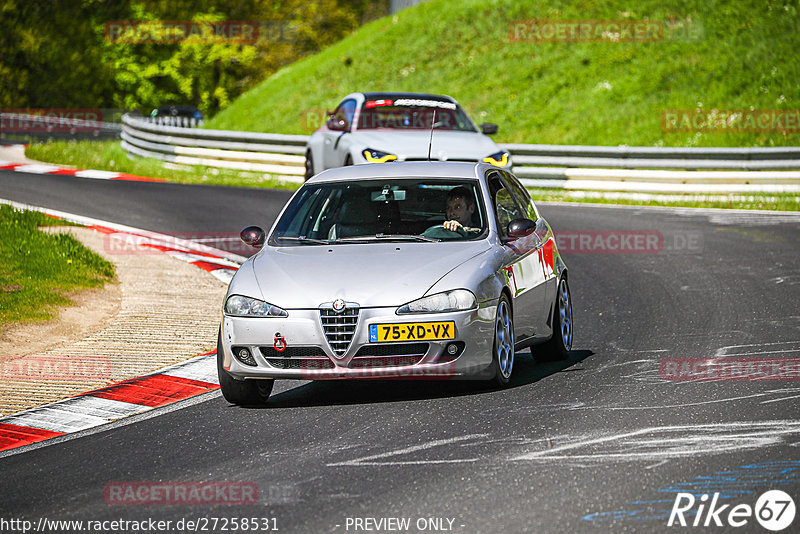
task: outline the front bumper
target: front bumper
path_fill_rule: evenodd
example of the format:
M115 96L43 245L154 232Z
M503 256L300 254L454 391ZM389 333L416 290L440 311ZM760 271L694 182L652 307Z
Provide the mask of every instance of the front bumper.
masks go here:
M492 352L495 306L491 305L469 311L437 314L395 315L395 308L361 308L358 313L358 319L351 342L343 354L337 355L329 343L324 330L318 309L288 310L289 316L284 318L250 318L222 316L222 347L223 367L236 379L275 378L313 380L330 379L375 378L491 378ZM455 339L440 341L412 341L393 343L370 343L369 325L383 323L406 323L452 321L455 325ZM238 353L243 348L247 349L256 365L247 365L233 354L234 347ZM459 351L454 359L446 352L449 343L457 343ZM275 351L275 341L279 335L285 343L286 350Z

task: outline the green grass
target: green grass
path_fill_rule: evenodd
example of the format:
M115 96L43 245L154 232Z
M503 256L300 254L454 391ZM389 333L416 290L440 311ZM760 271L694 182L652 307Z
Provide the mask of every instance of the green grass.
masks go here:
M69 234L46 234L36 227L65 224L34 211L19 211L5 205L0 207L0 326L5 327L11 323L48 320L53 317L57 307L71 304L68 294L81 289L103 287L104 283L115 279L114 265L85 247Z
M163 161L152 158L138 158L130 159L118 141L56 141L52 142L31 144L26 150L26 156L34 160L57 164L67 165L83 169L91 169L122 172L143 177L160 178L176 183L237 186L262 188L295 189L298 185L261 173L256 173L201 166L175 166L176 168L166 168Z
M659 123L664 110L707 109L798 109L800 89L797 79L797 52L800 48L800 17L796 3L771 0L643 0L635 3L612 0L573 3L559 0L432 0L371 23L326 50L284 68L241 97L205 124L210 128L303 134L311 131L304 117L334 107L344 95L356 91L386 90L443 93L456 97L476 121L499 123L498 142L598 145L661 146L767 146L798 145L800 135L773 133L663 133ZM530 19L601 20L617 19L675 21L662 41L649 43L550 43L512 42L509 38L511 22Z

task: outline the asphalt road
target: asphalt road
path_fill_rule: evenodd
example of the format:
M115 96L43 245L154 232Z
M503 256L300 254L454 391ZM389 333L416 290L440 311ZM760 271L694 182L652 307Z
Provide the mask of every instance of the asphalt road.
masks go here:
M218 394L35 450L0 458L0 518L106 520L229 518L274 518L280 532L360 532L355 519L410 518L412 533L442 517L440 532L666 532L668 518L678 492L713 495L729 507L719 516L724 525L733 504L754 505L764 491L781 488L800 506L800 382L788 380L672 381L661 376L669 358L800 358L800 217L680 210L597 207L579 204L539 206L551 225L568 239L572 230L609 244L609 236L659 235L659 249L620 253L592 253L564 248L575 306L576 343L568 362L539 364L527 351L518 357L512 388L491 391L474 382L278 382L269 405L258 410L229 406ZM249 223L269 225L288 196L286 192L104 181L0 172L0 197L164 232L236 231ZM105 503L105 485L122 481L227 481L256 483L260 503L246 506L119 506ZM753 516L736 532L766 532ZM691 531L729 531L712 526Z

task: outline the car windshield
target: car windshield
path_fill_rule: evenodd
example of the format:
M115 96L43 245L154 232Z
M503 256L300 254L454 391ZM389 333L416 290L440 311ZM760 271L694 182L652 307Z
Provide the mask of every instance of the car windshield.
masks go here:
M356 242L469 240L483 238L487 228L485 211L477 180L464 180L415 178L411 179L379 179L311 184L305 185L292 200L277 224L270 238L270 244L291 246L351 243ZM443 227L444 221L454 219L460 221L455 231Z
M465 113L457 104L448 101L417 99L385 99L381 100L368 100L363 103L359 116L357 129L376 129L429 130L433 124L436 129L467 131L476 131L474 126Z

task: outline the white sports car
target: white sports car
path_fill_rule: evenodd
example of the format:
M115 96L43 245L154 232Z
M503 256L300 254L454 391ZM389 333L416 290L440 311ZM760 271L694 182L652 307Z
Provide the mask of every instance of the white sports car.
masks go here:
M350 93L329 115L328 121L309 138L306 151L305 174L306 179L326 169L357 164L397 161L446 161L483 162L511 170L510 155L486 136L497 133L497 124L485 123L477 127L454 99L447 96L416 93L372 93Z
M566 267L558 252L552 231L519 181L510 172L484 163L419 162L349 167L325 171L305 182L283 210L269 234L256 226L243 229L242 240L262 250L243 264L232 279L223 307L217 354L219 380L224 398L235 404L265 403L277 378L311 380L349 378L413 377L486 379L502 387L510 382L517 350L537 344L533 354L555 359L567 358L573 339L572 305Z

